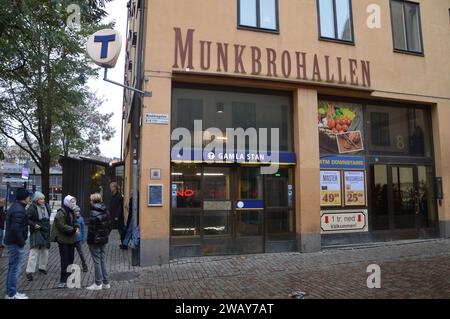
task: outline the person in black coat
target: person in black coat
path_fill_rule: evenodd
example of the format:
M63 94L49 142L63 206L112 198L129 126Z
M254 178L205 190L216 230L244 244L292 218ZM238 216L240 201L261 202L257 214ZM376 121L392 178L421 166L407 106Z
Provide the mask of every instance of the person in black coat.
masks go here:
M0 257L2 256L4 247L3 244L5 220L6 215L5 210L5 200L2 198L0 198Z
M19 277L23 256L25 252L25 245L28 235L28 220L26 212L26 207L30 200L30 194L25 188L18 188L16 191L16 202L8 209L6 217L5 234L4 243L7 247L9 260L8 271L6 285L7 294L5 299L29 299L26 295L17 292L17 284Z
M111 195L112 194L109 204L108 208L111 215L112 220L113 224L113 228L118 230L120 236L120 240L123 241L126 232L124 218L124 209L123 196L120 192L119 186L115 181L110 184Z
M95 276L95 283L86 289L90 290L110 289L109 278L106 263L105 249L109 239L109 235L111 231L111 218L109 213L102 201L102 196L97 193L90 195L91 205L91 209L89 217L87 240L94 264Z

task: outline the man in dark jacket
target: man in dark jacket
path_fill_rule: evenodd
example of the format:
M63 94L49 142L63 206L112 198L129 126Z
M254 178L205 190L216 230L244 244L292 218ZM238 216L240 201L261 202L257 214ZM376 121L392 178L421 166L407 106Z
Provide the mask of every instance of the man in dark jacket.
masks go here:
M111 195L112 194L109 204L109 210L113 223L113 228L117 229L119 233L121 242L123 241L126 232L124 220L123 196L120 192L119 186L115 181L110 184ZM122 245L119 247L123 248Z
M29 299L26 295L17 292L17 284L20 272L22 259L25 252L25 245L28 235L28 221L25 207L28 205L30 198L29 192L23 188L18 188L16 191L16 201L8 210L6 218L5 237L4 242L8 249L9 263L6 284L6 295L5 299Z
M93 290L109 289L110 287L106 264L105 248L108 241L111 228L111 219L108 211L102 201L102 196L98 193L90 195L91 205L91 209L89 219L87 241L94 264L95 276L95 283L86 289Z

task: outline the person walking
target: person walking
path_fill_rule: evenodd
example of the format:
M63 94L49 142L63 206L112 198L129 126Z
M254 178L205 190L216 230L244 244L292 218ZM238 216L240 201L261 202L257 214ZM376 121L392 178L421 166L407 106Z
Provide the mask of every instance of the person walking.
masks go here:
M0 199L0 257L2 257L4 248L3 243L4 235L5 219L6 215L5 210L6 210L5 205L5 199L1 198Z
M63 207L58 210L55 218L52 230L52 241L57 242L59 247L61 270L60 281L57 288L65 288L67 280L71 274L67 270L68 266L74 264L74 257L75 243L80 232L78 223L75 217L73 210L76 205L76 198L68 194L64 199L63 203Z
M110 286L106 263L105 249L109 239L109 235L111 231L111 220L110 215L104 204L103 205L102 196L98 193L90 195L91 207L89 218L87 241L94 264L95 276L95 282L90 286L86 288L89 290L94 290L109 289Z
M28 207L27 212L28 222L30 234L30 248L26 272L28 281L32 281L39 260L39 272L45 275L47 274L47 269L50 244L50 222L51 210L45 200L45 195L37 190L33 195L31 205Z
M6 217L5 234L4 242L8 250L8 255L9 259L8 266L8 271L6 281L6 294L5 299L28 299L27 295L17 292L17 283L19 278L21 265L24 253L25 253L25 245L28 235L28 225L26 209L30 199L30 193L24 188L18 188L16 191L16 202L8 209Z
M83 250L83 246L86 239L85 224L83 216L81 214L81 210L79 206L75 206L73 210L77 221L79 225L80 229L80 233L77 237L75 244L75 248L79 255L82 265L83 272L88 272L88 268Z
M123 196L120 192L120 188L116 182L112 182L110 185L110 190L112 195L109 204L109 209L113 223L113 228L118 230L120 237L121 242L124 240L126 233L124 218L123 200ZM125 249L124 245L121 244L120 247L121 249Z

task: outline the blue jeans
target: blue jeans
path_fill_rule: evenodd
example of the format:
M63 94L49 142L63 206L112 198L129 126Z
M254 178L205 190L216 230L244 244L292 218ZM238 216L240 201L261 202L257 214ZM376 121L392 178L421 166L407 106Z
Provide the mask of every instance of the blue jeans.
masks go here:
M25 247L20 247L16 245L7 245L9 258L8 271L6 285L6 292L9 297L13 297L17 291L17 284L20 272L22 260L25 252Z
M128 246L129 243L132 237L133 229L132 225L130 224L127 230L123 240L122 241L122 245L127 246Z

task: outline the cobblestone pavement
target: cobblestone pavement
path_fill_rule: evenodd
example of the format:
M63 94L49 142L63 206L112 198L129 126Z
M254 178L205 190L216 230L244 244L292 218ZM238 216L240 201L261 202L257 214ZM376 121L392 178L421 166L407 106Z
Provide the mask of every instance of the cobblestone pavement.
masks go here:
M30 298L59 299L69 298L124 299L151 298L289 298L289 293L300 290L306 292L308 298L450 298L450 240L411 241L387 243L367 247L331 249L309 254L288 253L192 258L174 260L168 265L148 267L131 267L131 251L122 251L118 249L118 241L116 233L107 249L108 265L112 279L111 289L94 292L88 291L83 288L93 283L93 270L91 265L89 273L82 273L82 289L56 289L59 273L59 257L56 244L51 247L48 275L36 274L33 282L27 282L23 271L19 285L19 291L26 293ZM366 271L369 264L378 264L381 268L381 289L367 289L366 280L369 275ZM0 285L4 291L7 266L7 259L4 255L0 260ZM84 248L90 265L91 261L87 247ZM25 255L23 270L27 259ZM78 255L74 261L79 263Z

